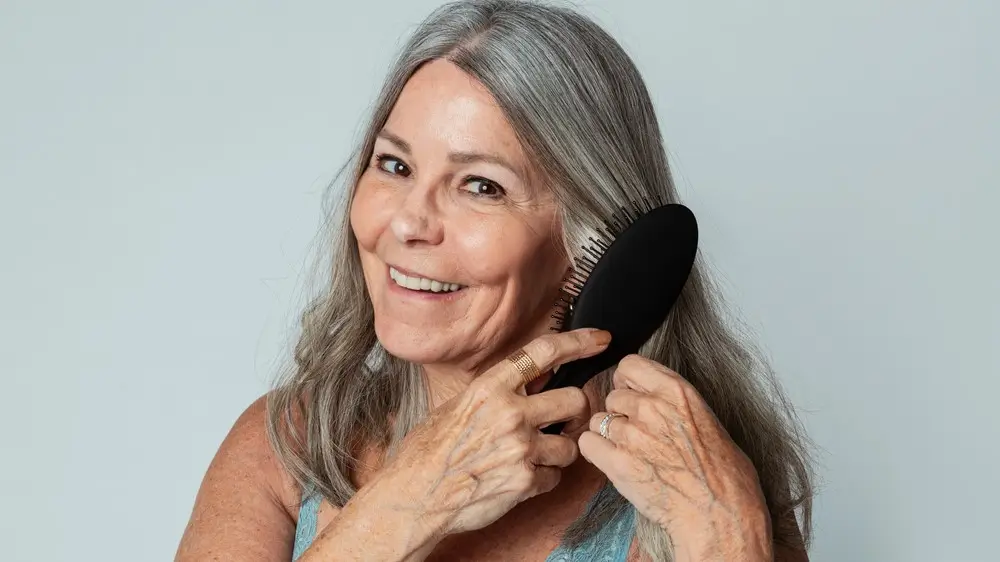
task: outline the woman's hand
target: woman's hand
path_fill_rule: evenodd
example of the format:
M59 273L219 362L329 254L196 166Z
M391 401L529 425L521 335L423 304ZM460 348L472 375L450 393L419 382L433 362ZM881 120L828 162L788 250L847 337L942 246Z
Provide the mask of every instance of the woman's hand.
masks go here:
M440 540L446 535L482 528L494 522L520 502L553 489L559 481L562 468L571 464L579 457L576 442L565 435L546 435L538 429L558 421L569 421L566 433L586 426L590 412L589 402L579 388L563 388L528 396L523 389L522 375L509 360L503 360L475 380L465 391L434 410L427 419L404 439L399 452L383 471L381 489L393 489L392 497L383 497L387 508L411 511L429 527L425 531L434 538L421 540ZM611 338L607 331L578 330L570 332L544 335L522 348L543 373L560 364L602 352Z
M773 556L769 513L752 463L733 441L696 390L678 374L659 364L632 354L621 361L614 375L614 389L605 400L606 411L592 415L589 431L581 435L579 442L581 454L606 474L621 494L631 502L640 513L659 524L671 536L677 560L771 560ZM601 423L609 411L625 415L611 420L607 426L608 439L599 434Z

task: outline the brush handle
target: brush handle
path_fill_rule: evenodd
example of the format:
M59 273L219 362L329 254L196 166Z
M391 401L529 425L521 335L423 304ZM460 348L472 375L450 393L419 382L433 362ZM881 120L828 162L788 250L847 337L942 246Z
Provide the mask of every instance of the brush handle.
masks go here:
M628 353L608 353L614 351L609 349L593 357L575 361L562 365L552 376L540 392L571 386L581 388L592 378L609 367L616 364ZM567 422L558 422L540 429L544 434L560 434Z

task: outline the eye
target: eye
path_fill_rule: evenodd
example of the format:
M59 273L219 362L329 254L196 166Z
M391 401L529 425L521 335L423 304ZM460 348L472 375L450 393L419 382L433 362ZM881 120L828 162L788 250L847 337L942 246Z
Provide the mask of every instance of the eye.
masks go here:
M502 197L507 193L501 186L490 180L483 178L474 176L470 176L464 185L469 187L465 190L477 196L494 199Z
M382 171L394 175L399 175L407 178L410 174L410 169L397 158L387 154L378 154L375 158L377 167Z

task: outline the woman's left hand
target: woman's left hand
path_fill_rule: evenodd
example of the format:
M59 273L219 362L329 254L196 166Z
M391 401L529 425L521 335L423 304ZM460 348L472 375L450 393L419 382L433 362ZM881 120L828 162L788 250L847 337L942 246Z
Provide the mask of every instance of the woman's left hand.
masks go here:
M606 399L605 411L592 416L589 430L579 438L580 453L589 461L605 473L617 489L643 515L659 524L672 539L676 560L771 560L773 556L770 518L754 466L735 443L693 386L676 373L657 363L636 355L630 355L620 362L614 375L614 389ZM599 434L601 422L609 412L625 415L611 420L607 427L608 439Z

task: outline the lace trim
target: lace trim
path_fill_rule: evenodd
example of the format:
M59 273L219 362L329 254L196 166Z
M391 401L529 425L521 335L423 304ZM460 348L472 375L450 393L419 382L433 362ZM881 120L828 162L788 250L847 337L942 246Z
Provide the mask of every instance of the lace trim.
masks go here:
M581 544L573 548L560 545L547 557L546 562L626 562L629 551L632 543L635 514L634 508L628 506L621 515L604 527L596 534Z

